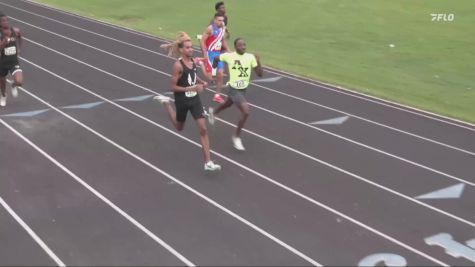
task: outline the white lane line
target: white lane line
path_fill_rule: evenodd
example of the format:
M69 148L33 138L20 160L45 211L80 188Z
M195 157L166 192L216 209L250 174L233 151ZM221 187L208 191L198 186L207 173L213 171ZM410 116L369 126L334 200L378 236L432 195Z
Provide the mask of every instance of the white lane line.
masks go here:
M272 68L266 67L267 71L268 71L274 74L283 76L287 78L307 84L318 88L322 88L341 94L360 99L373 103L405 112L415 115L430 119L450 125L462 128L470 131L475 132L475 124L439 114L434 113L429 111L406 105L367 94L344 87L331 84L320 81L307 81L297 75L289 74L282 74L286 72L279 70L272 70Z
M20 88L21 90L45 105L59 113L82 127L120 150L140 162L166 177L222 211L229 215L278 244L314 266L323 266L303 253L274 236L247 220L208 197L193 188L182 182L170 174L164 171L127 149L91 128L78 120L62 111L34 94L23 88ZM194 266L193 264L156 236L124 212L119 212L125 217L155 240L160 243L171 252L178 257L189 266ZM50 157L47 157L51 160L74 178L81 181L80 179L58 162ZM100 194L84 182L82 184L94 193L100 196ZM112 206L114 204L103 197L101 197L105 202ZM117 105L113 101L103 98L104 101ZM121 211L118 207L114 205L113 208Z
M345 137L331 132L323 129L289 117L284 115L250 103L248 103L252 106L277 116L293 122L297 123L343 140L363 147L368 149L402 161L410 164L416 166L457 181L462 182L475 187L475 183L471 182L455 176L435 169L424 165L390 153L382 150ZM61 52L29 39L24 37L24 39L36 45L44 48L82 64L92 68L128 83L144 90L157 94L156 92L113 74L91 65ZM127 59L123 59L135 64L140 65L162 74L166 76L170 77L170 74L156 70L152 68L132 61ZM113 56L122 58L122 57L112 54ZM212 89L208 89L207 90L214 92ZM90 48L98 49L94 47ZM110 54L112 53L106 52L104 52Z
M333 108L302 98L289 94L283 93L274 89L256 84L254 83L259 80L255 80L253 84L254 85L275 93L281 94L296 100L303 101L319 107L341 113L345 115L353 117L369 123L401 133L423 140L429 142L439 145L465 153L475 156L475 152L473 152L451 145L425 137L406 131L381 123L359 116L349 113L343 111L335 108ZM173 59L167 55L126 42L88 30L66 23L44 16L16 7L10 5L4 4L5 5L39 17L53 21L61 24L67 26L80 30L111 40L139 49L155 54L168 58Z
M354 177L371 184L377 185L377 187L399 194L401 196L403 196L411 201L417 201L417 200L371 181L362 177L347 171L341 168L329 163L311 156L272 140L272 143L275 143L288 150L307 157L315 161L342 172L349 174ZM70 56L25 38L25 39L42 47L49 50L82 64L118 79L134 86L155 94L157 94L152 90L139 85L132 82L123 78L110 73L106 71L74 58ZM266 109L267 112L272 113L276 115L293 121L299 124L316 129L320 131L325 132L331 135L336 135L332 133L319 128L291 118L285 116ZM472 226L475 226L473 223L452 214L448 215L448 216L468 224ZM470 182L454 176L448 176L448 177L467 184L475 187L475 183ZM270 139L250 131L246 130L246 131L262 139L270 140ZM250 105L260 109L264 109L263 108L250 104ZM51 74L56 75L64 79L64 78L54 73ZM417 204L428 205L421 202ZM434 207L430 206L430 208L438 210ZM382 154L387 152L381 151ZM219 120L227 123L227 121ZM440 212L447 212L439 210ZM355 142L351 140L347 141ZM362 144L360 145L367 146ZM207 89L211 91L213 90ZM419 166L422 167L423 165ZM440 174L444 173L437 173ZM168 76L170 75L166 74Z
M249 103L252 106L263 110L288 120L295 122L304 126L309 127L328 134L332 135L350 142L355 143L367 148L398 159L417 166L458 181L463 182L467 184L475 187L475 183L450 175L411 161L399 157L378 149L370 147L366 145L341 136L335 134L325 130L294 119L286 116L263 108ZM118 76L96 67L53 49L38 43L25 38L27 40L37 45L82 64L106 74L125 82L134 86L155 94L158 94L150 89L149 89ZM314 160L338 170L344 170L327 162L315 158L310 156ZM266 138L253 132L251 133L261 138ZM300 151L293 149L291 151L297 151L302 154L305 154ZM164 75L171 76L168 73ZM215 92L210 89L207 90ZM369 180L363 179L367 182ZM413 200L412 198L409 199Z
M26 142L37 151L49 160L83 186L104 202L143 232L152 239L166 249L175 256L188 266L195 266L192 262L187 259L177 251L157 236L124 211L103 195L63 165L58 161L43 150L31 141L16 130L2 119L0 119L0 123L7 127L11 131ZM21 87L22 91L26 92L32 96L33 95ZM52 106L48 104L47 105L52 108ZM53 108L57 111L59 109Z
M285 190L335 214L344 218L363 228L376 234L377 235L428 259L437 261L440 265L440 261L436 260L424 253L396 239L373 228L320 202L270 178L252 169L225 156L211 149L211 153L269 182ZM22 59L28 63L48 73L53 76L70 84L80 89L129 113L178 137L201 148L201 145L194 141L171 130L143 116L120 105L104 97L61 76L38 65L26 59ZM245 131L261 138L275 144L278 144L282 147L304 156L306 155L293 149L264 137L256 134L244 129ZM378 187L385 188L382 186L358 176L337 168L345 173L374 185ZM409 200L439 212L437 209L428 205L405 196ZM233 124L224 121L218 118L221 122L231 125ZM394 193L396 191L386 188L387 190ZM322 161L315 159L319 162L323 163ZM330 164L326 163L329 166L334 166Z
M276 93L311 105L320 107L329 110L343 114L366 122L372 124L398 132L404 134L432 143L451 149L464 153L475 156L475 152L471 151L455 146L451 145L419 135L406 131L397 128L381 123L359 116L350 113L334 108L317 103L306 99L289 94L284 92L273 89L269 87L258 84L253 84L253 85L262 89Z
M282 70L278 70L270 67L266 67L266 70L277 75L308 84L316 87L320 87L326 89L342 94L347 95L392 108L410 113L427 118L463 128L475 132L475 124L449 117L413 107L387 100L374 96L365 94L354 90L339 86L319 81L314 81L310 82L306 79L298 75L289 73ZM126 32L154 40L157 40L166 43L170 43L170 40L162 38L143 32L123 26L119 26L99 19L94 19L62 10L43 4L36 3L30 0L21 0L21 1L60 13L87 21L106 26ZM200 52L200 50L195 49L195 51ZM385 104L387 103L392 105Z
M267 112L275 115L284 119L289 120L306 127L311 128L316 130L346 141L365 148L404 162L409 164L426 170L445 177L456 181L465 183L471 186L475 187L475 183L441 171L407 159L390 153L385 151L365 144L339 135L326 130L295 119L267 109L249 103L250 106L263 110Z
M5 209L16 221L31 237L48 255L58 266L66 266L62 261L44 242L19 216L4 200L1 196L0 199L0 203ZM0 118L0 123L1 123L11 130L13 130L1 119ZM15 132L14 129L13 132Z

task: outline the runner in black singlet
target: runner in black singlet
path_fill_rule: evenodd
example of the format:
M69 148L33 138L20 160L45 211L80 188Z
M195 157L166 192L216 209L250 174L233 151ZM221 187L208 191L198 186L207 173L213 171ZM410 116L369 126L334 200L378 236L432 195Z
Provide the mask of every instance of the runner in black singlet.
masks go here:
M9 73L13 76L12 92L13 98L18 96L18 87L23 84L23 77L18 58L22 41L20 29L10 26L7 16L0 13L0 87L0 106L5 107L7 98L6 89L6 77Z
M213 171L220 170L221 166L210 160L210 149L208 133L206 126L206 121L204 117L205 112L201 103L199 94L203 89L207 87L207 83L197 76L197 69L195 61L192 56L193 52L192 41L187 34L182 32L174 43L164 45L165 48L169 49L171 55L182 56L174 63L172 75L171 85L175 98L175 104L176 112L172 107L170 103L171 99L169 97L161 95L153 98L165 105L168 114L173 124L178 131L183 130L188 110L196 121L199 129L203 151L204 161L205 159L204 169L208 171Z

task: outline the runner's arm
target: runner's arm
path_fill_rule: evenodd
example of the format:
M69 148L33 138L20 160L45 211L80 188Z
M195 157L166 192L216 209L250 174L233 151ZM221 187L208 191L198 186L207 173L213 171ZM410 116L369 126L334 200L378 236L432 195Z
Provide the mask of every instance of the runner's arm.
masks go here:
M197 76L197 84L199 84L203 85L203 88L207 88L208 87L208 83Z
M222 40L222 45L224 49L224 52L229 52L229 50L230 52L229 47L226 40L225 39L224 37Z
M256 59L257 65L254 69L256 74L257 74L258 77L262 77L263 75L263 70L260 60L260 56L256 54L254 55Z
M206 46L205 42L210 35L211 31L211 26L208 26L203 33L201 38L200 41L201 48L203 55L204 58L207 59L208 59L207 47Z
M3 30L1 33L0 46L0 50L4 49L7 45L9 41L9 36L8 38Z
M218 64L220 60L220 56L218 56L214 58L212 66L213 68L217 68Z
M0 41L0 50L4 49L8 43L8 38L2 36L2 37Z
M18 55L20 55L20 51L22 47L23 41L21 32L19 28L13 28L17 36L18 44L17 42L18 46Z

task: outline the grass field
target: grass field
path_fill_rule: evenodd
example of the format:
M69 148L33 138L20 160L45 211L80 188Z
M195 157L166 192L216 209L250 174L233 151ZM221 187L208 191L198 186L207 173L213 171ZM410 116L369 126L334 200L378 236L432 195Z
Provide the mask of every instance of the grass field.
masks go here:
M259 52L264 64L305 76L343 86L384 98L475 123L475 5L472 0L447 1L443 0L397 0L393 1L363 0L225 0L229 18L229 27L232 37L242 36L247 39L249 50ZM44 3L91 17L104 20L168 38L173 38L178 31L185 31L193 35L200 34L214 13L214 0L182 0L178 1L152 0L37 0ZM455 18L453 22L432 21L431 13L453 13Z

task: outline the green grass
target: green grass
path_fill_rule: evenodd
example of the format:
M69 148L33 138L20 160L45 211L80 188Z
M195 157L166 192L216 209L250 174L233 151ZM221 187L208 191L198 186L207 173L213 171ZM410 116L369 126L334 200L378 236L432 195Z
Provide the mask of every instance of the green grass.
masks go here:
M471 0L398 0L392 1L366 0L226 0L232 37L241 36L247 38L248 50L260 53L264 64L312 78L351 88L366 93L475 123L475 15L475 6ZM186 31L192 36L201 33L213 14L215 0L134 0L38 0L44 3L91 17L98 18L167 38L173 38L178 31ZM429 13L455 13L454 22L433 22ZM395 43L394 49L388 46Z

